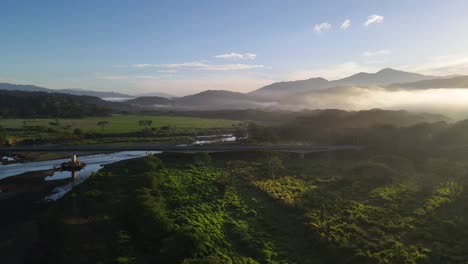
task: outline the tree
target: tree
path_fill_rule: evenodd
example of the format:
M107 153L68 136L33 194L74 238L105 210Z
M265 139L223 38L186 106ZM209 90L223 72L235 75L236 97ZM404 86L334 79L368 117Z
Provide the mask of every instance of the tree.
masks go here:
M110 123L107 121L100 121L96 123L98 124L96 125L101 126L101 129L104 130L104 127Z
M283 169L284 169L283 161L276 155L275 154L272 154L268 155L266 160L266 164L270 173L271 177L272 178L274 179L276 175L275 174L278 170Z
M193 158L194 161L197 166L205 166L210 164L211 162L211 156L206 152L199 152L194 155Z
M83 130L78 128L75 128L73 132L75 135L79 136L83 135Z
M152 120L142 120L138 121L139 125L140 126L152 126Z
M6 140L6 134L4 129L1 125L0 128L0 145L4 144Z
M59 120L57 119L56 118L55 122L49 122L49 125L52 126L59 126L60 124Z

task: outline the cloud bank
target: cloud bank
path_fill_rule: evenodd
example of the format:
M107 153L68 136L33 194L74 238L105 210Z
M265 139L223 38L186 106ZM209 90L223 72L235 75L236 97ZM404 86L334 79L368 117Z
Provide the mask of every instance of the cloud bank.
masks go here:
M343 87L341 88L333 88L329 90L324 90L307 94L292 102L288 102L288 108L297 110L306 108L311 109L328 109L335 108L346 110L366 110L376 108L391 110L402 110L428 112L446 115L454 119L465 118L468 111L468 89L435 89L415 90L411 91L405 90L392 91L379 87L372 87L368 88L358 87Z

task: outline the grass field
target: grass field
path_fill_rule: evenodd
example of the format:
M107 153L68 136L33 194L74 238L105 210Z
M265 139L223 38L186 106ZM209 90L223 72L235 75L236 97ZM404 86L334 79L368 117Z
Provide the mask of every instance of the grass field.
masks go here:
M151 127L158 128L165 126L169 126L173 129L198 129L223 128L232 127L232 124L238 124L239 122L231 120L194 118L186 117L160 116L123 115L115 115L107 117L90 117L79 119L58 119L61 127L69 126L71 130L78 128L86 132L104 133L108 134L115 133L126 133L140 131L143 127L139 125L138 121L143 120L151 120L152 124ZM32 126L51 127L50 122L55 122L55 119L0 119L0 126L6 129L23 129L25 124L30 127ZM103 121L109 122L105 126L101 127L97 123Z

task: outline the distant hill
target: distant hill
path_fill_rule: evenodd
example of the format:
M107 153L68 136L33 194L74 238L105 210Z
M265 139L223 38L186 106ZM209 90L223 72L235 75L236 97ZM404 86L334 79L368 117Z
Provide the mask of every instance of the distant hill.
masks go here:
M13 90L20 91L39 92L50 92L53 90L51 89L40 87L33 85L24 85L16 84L4 83L0 83L0 90L2 90L15 91Z
M164 97L150 96L147 96L143 97L139 97L125 101L125 103L132 105L145 106L153 107L170 106L174 104L173 100Z
M334 109L330 109L328 110L317 110L311 114L300 117L294 122L305 125L318 126L325 126L347 128L363 128L378 125L408 126L423 123L445 122L449 120L447 117L438 114L422 113L410 112L402 110L396 111L376 109L357 111L349 111Z
M59 93L42 92L12 91L0 90L0 116L6 118L18 117L27 118L54 118L59 117L63 118L72 117L99 116L107 115L113 112L130 110L131 108L125 104L106 101L96 97L71 95Z
M112 92L104 92L87 90L77 89L51 89L37 86L33 85L24 85L5 83L0 83L0 90L16 91L39 92L60 93L76 95L80 95L93 96L103 98L133 98L132 96L124 94Z
M383 85L387 85L393 83L397 83L412 82L437 78L434 76L428 76L386 68L375 73L366 73L362 72L342 79L331 81L321 78L313 78L306 80L297 81L281 82L271 84L249 93L249 95L255 96L257 98L276 100L289 95L302 92L313 91L340 86L360 86Z
M395 70L390 68L386 68L374 73L369 73L361 72L345 78L334 81L332 80L333 86L352 85L358 86L381 85L387 85L392 83L401 82L399 83L408 82L412 82L437 78L434 76L428 76L416 73L413 73Z
M443 88L468 88L468 76L458 76L456 77L446 78L442 78L426 80L419 81L415 82L399 83L392 84L387 86L387 88L392 89L420 89Z
M136 97L158 97L171 98L175 98L179 97L177 96L162 92L151 92L149 93L137 94Z
M92 96L110 100L110 98L126 99L127 107L131 105L149 110L153 108L167 108L179 110L197 110L201 111L218 110L261 109L265 110L280 109L294 110L339 107L345 109L356 109L356 99L360 93L367 92L371 90L400 89L457 88L468 88L468 76L440 77L430 76L386 68L374 73L358 73L342 79L330 81L323 78L313 78L305 80L279 82L268 85L249 93L243 93L221 90L208 90L195 94L176 98L167 94L154 93L162 96L146 95L135 98L129 95L112 92L105 92L76 89L64 89L56 90L30 85L19 85L4 83L0 83L0 90L36 91L50 93L57 93Z
M316 90L331 87L332 84L327 80L323 78L313 78L305 80L291 81L279 82L271 84L249 93L249 95L259 99L264 99L268 100L270 99L274 100L287 95L291 93L298 93L312 90Z
M178 108L195 108L199 110L238 109L252 108L256 108L256 102L251 99L247 94L222 90L208 90L203 92L192 95L182 97L174 99L175 105Z
M96 91L77 89L59 89L61 90L56 90L53 92L66 93L64 94L80 95L93 96L105 99L106 98L132 98L134 97L126 94L125 94L113 92L106 92Z

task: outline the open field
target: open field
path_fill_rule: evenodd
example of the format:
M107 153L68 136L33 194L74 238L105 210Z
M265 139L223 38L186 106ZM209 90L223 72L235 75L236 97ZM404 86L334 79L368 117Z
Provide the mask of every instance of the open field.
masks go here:
M78 119L58 119L59 125L55 127L49 124L58 121L55 119L0 119L0 126L6 129L22 129L26 127L24 126L31 127L41 126L39 127L62 128L67 127L72 130L78 128L86 133L101 133L110 134L129 133L142 130L143 127L139 125L139 120L151 120L152 124L151 127L158 128L168 126L174 129L198 129L221 128L232 127L232 124L238 124L239 122L230 120L216 119L208 119L184 117L162 116L119 115L114 115L107 117L90 117ZM99 122L109 122L102 126L98 125Z

